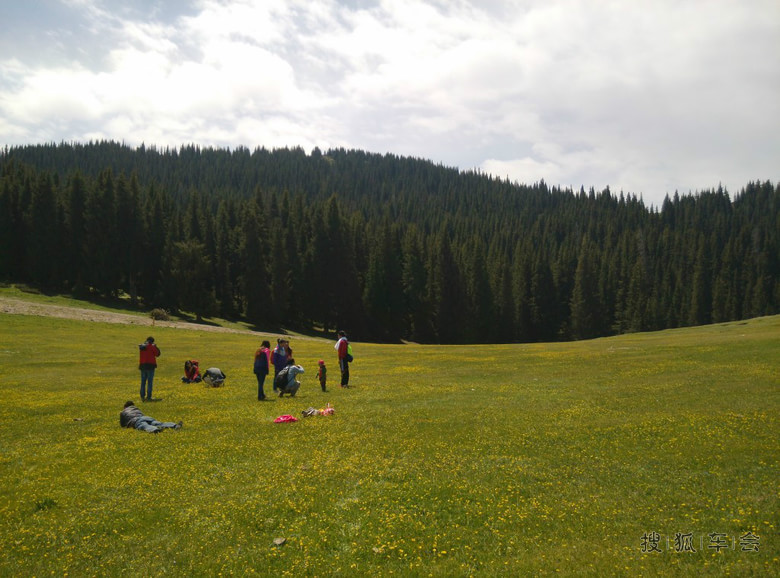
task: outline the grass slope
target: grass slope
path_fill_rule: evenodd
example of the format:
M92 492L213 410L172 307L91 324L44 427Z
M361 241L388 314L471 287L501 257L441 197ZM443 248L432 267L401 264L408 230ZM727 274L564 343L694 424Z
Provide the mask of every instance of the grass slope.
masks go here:
M332 341L293 339L296 358L307 369L299 397L258 404L251 362L259 337L0 314L0 575L59 576L170 575L401 575L405 576L580 575L769 575L778 573L778 409L780 405L780 316L706 327L562 344L470 346L466 347L354 344L353 389L340 390ZM152 332L162 350L154 393L164 401L141 406L158 420L184 420L184 430L153 435L119 428L118 415L125 399L138 400L137 344ZM228 385L220 390L179 383L183 361L190 356L224 369ZM294 424L273 424L275 416L333 403L335 416L306 418ZM321 393L314 374L320 357L329 362L330 394ZM689 534L694 552L676 552L675 534ZM641 537L656 532L659 552L643 552ZM760 539L758 551L743 551L752 535ZM729 547L716 552L722 534Z

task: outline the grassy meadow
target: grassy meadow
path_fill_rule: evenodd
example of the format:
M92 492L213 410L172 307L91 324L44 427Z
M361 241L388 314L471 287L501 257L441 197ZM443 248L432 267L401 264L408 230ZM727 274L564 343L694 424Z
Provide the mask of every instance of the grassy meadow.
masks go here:
M0 576L225 576L229 575L304 576L486 576L509 575L740 576L779 575L780 316L727 324L562 344L452 346L353 344L352 389L340 390L333 341L292 338L296 360L306 368L299 396L258 403L251 359L263 336L108 324L0 313ZM140 404L137 344L152 333L162 351L155 379L155 403ZM152 435L119 427L118 414L128 398L159 420L184 421L184 429ZM191 356L228 374L225 388L180 384L183 361ZM278 425L273 419L331 402L337 413ZM316 361L322 357L329 366L329 393L322 393L316 381Z

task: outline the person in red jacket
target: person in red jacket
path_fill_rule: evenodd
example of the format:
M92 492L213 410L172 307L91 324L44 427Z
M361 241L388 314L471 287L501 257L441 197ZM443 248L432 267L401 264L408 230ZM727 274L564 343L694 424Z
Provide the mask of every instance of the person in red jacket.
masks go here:
M340 372L341 370L341 381L340 385L345 388L349 387L349 360L348 353L349 343L347 339L345 331L339 331L338 334L339 338L334 348L336 349L338 357Z
M153 382L155 370L157 366L156 358L160 356L160 350L154 342L154 338L150 336L144 343L139 345L139 350L140 354L139 361L139 368L141 372L141 380L140 393L142 401L152 401L152 396Z
M199 364L198 360L186 360L184 366L184 370L185 374L182 378L182 383L200 383L202 379L199 372Z

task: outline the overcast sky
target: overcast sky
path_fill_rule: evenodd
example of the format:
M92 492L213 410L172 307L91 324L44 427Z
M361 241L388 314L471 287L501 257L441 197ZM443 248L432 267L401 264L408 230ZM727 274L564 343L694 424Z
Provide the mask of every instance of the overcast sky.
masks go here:
M667 193L688 193L723 185L734 195L750 180L780 182L780 1L776 0L366 0L0 0L0 145L110 139L136 145L176 146L192 143L222 147L344 147L423 158L461 169L477 169L529 185L543 179L549 184L630 192L657 206Z

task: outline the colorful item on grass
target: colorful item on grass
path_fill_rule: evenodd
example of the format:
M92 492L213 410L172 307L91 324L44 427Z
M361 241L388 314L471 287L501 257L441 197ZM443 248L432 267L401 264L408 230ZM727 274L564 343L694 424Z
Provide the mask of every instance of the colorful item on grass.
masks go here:
M328 403L326 407L318 410L312 407L302 411L303 417L308 417L316 415L332 415L336 410Z
M283 423L296 422L299 420L298 419L291 415L287 414L277 417L274 421L274 423Z

